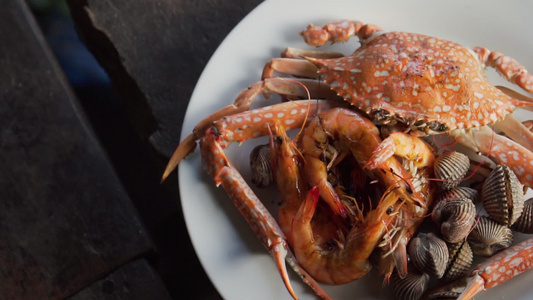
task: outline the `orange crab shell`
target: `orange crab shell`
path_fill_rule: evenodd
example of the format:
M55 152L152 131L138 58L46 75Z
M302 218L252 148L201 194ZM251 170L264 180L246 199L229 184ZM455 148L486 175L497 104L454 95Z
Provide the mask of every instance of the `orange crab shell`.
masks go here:
M336 93L357 107L368 113L385 110L392 116L406 120L411 123L418 121L425 123L434 121L446 126L445 130L483 126L503 118L517 107L532 104L511 98L492 85L486 78L483 65L473 51L457 43L419 34L400 32L391 32L382 34L363 42L362 46L352 55L334 59L308 59L318 66L318 72Z

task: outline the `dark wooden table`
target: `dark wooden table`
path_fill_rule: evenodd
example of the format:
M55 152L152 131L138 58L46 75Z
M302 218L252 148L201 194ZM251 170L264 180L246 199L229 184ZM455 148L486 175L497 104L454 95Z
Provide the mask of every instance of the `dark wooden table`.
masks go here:
M220 298L201 267L190 242L181 211L176 172L162 185L159 180L167 160L179 141L182 119L195 83L212 53L227 34L249 11L259 4L259 0L235 1L212 0L194 1L67 0L80 37L110 76L117 98L111 100L74 93L42 35L29 9L22 0L5 0L0 11L0 126L0 299L216 299Z

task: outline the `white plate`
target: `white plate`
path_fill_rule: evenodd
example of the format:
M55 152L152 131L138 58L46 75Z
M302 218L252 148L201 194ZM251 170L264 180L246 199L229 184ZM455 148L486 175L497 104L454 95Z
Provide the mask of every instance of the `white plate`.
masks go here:
M380 25L384 29L416 32L436 36L472 46L480 45L512 56L524 64L529 70L533 70L533 60L530 55L533 48L532 17L533 1L437 1L414 0L402 1L308 1L267 0L250 13L227 37L210 60L198 82L191 99L184 122L182 136L189 134L198 120L219 108L231 103L241 90L260 78L264 63L272 57L277 57L286 46L309 48L302 42L298 33L310 23L319 24L338 19L355 19ZM215 188L211 179L200 170L200 159L198 151L179 165L179 180L182 204L186 222L194 247L205 270L224 299L290 299L280 279L272 260L223 191ZM381 291L381 278L372 273L351 284L336 287L324 286L334 299L360 299L393 298L386 292ZM529 287L533 274L528 272L483 295L482 299L533 299L533 290ZM247 157L254 142L229 148L228 155L238 169L242 169L246 177ZM302 299L315 299L314 295L299 279L295 274L291 273L296 292ZM347 54L354 51L359 42L353 41L331 47ZM259 191L259 195L267 203L276 202L274 190ZM267 101L260 98L255 106Z

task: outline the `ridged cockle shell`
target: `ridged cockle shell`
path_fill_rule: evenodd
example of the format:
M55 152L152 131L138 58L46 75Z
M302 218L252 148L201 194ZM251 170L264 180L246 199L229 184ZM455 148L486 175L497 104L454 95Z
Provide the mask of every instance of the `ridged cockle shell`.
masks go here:
M533 198L530 198L524 202L524 207L521 215L512 226L511 228L519 232L526 233L530 234L533 233Z
M427 273L437 278L442 278L449 260L449 252L445 241L439 238L434 233L419 233L416 237L411 240L408 246L408 252L414 266L422 272Z
M428 299L435 300L454 300L458 299L460 295L465 289L467 284L466 277L462 278L454 281L448 284L441 286L436 289L432 290L425 294L423 299L430 300Z
M464 239L465 239L474 223L476 214L476 210L475 206L471 200L466 198L456 198L452 199L441 201L436 204L432 212L432 220L440 226L441 233L445 240L450 243L456 243Z
M469 271L473 261L473 252L467 240L463 240L457 243L448 244L449 255L449 259L448 263L447 268L444 275L444 280L451 281L466 275Z
M429 284L430 278L428 274L418 272L417 270L410 270L405 277L401 278L396 272L392 274L391 280L392 286L395 293L396 299L403 300L418 300L427 289Z
M456 198L465 198L470 199L473 203L477 202L479 198L479 194L477 190L469 187L457 186L450 190L440 193L437 197L437 201L448 200Z
M515 222L522 213L524 202L524 198L523 187L513 171L508 167L504 165L498 165L487 178L483 184L481 195L481 200L486 211L494 220L503 225L510 226Z
M478 222L468 237L468 240L473 250L474 254L481 256L491 256L500 251L507 248L512 244L513 238L512 231L506 226L500 224L488 217L481 216Z
M264 145L260 145L255 147L250 154L250 164L252 175L251 182L258 187L266 187L270 185L274 182L273 173L270 163L270 148L268 144Z
M441 179L438 182L440 187L444 190L449 190L457 186L460 182L465 176L470 166L470 162L469 158L465 154L458 152L449 152L441 155L436 158L434 164L434 171L436 178Z

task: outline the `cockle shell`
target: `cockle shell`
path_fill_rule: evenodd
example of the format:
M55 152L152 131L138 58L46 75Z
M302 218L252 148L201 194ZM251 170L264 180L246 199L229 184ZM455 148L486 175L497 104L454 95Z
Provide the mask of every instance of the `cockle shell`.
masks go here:
M465 289L467 284L466 277L461 278L453 281L428 292L424 295L424 299L441 300L453 300L458 299L460 295Z
M447 191L440 193L437 197L437 201L448 200L456 198L465 198L469 199L474 203L478 201L479 195L478 191L475 189L467 187L459 186Z
M260 145L255 147L250 154L250 164L252 175L251 180L253 184L260 188L269 186L274 182L274 178L273 173L270 162L270 147L267 143L266 145Z
M524 202L524 198L523 187L513 171L508 167L504 165L498 165L487 178L483 184L481 195L481 200L486 211L494 220L503 225L510 226L515 222L522 213Z
M461 294L461 292L453 291L442 291L440 292L436 292L431 294L424 298L424 299L431 300L454 300L458 299Z
M444 190L449 190L457 186L460 182L465 176L470 166L470 162L469 158L465 154L458 152L448 152L438 156L435 160L434 164L434 168L435 178L442 180L438 182L440 187Z
M466 275L469 271L473 261L473 253L471 248L469 244L465 239L457 243L448 244L449 255L449 259L446 271L445 270L444 279L447 281L451 281Z
M512 244L513 236L511 229L506 226L500 224L490 218L481 215L478 222L468 237L468 241L475 255L484 256L491 256L500 251L507 248Z
M391 281L394 292L397 299L402 300L418 300L427 289L431 277L427 274L418 272L417 270L410 270L402 279L396 271L391 277Z
M450 243L456 243L466 238L475 221L476 214L476 210L475 206L471 200L466 198L455 198L447 200L441 201L436 204L432 212L432 220L440 226L441 233L445 240Z
M530 234L533 233L533 198L530 198L524 202L524 207L521 215L512 226L511 228L519 232L526 233Z
M411 261L416 268L421 271L437 278L442 278L447 266L449 258L449 252L445 241L439 238L434 233L419 233L416 237L411 240L408 246L408 251Z
M458 299L461 294L461 292L439 292L441 293L437 293L429 295L426 299L437 300L453 300Z

